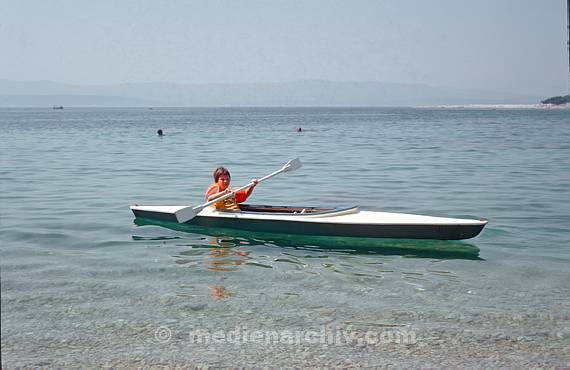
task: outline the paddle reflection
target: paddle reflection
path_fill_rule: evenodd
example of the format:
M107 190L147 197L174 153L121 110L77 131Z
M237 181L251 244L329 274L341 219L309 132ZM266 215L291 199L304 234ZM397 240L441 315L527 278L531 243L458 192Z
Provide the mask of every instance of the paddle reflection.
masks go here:
M208 238L207 248L216 247L224 252L213 252L212 258L208 259L211 269L222 271L234 270L248 261L247 252L234 252L231 247L242 245L260 245L320 252L333 251L337 253L360 254L398 255L410 258L457 259L482 260L479 256L479 248L475 245L460 241L384 239L335 237L292 235L261 233L230 229L212 228L206 228L192 225L138 218L134 221L138 226L151 225L163 227L173 230L202 235Z

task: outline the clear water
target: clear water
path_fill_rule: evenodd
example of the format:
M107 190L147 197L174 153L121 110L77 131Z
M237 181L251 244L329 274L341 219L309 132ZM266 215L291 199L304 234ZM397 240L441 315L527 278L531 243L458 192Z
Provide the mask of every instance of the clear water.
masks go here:
M570 110L408 109L408 108L147 109L0 109L2 356L5 365L97 365L179 363L234 365L238 363L347 366L402 356L400 364L438 364L444 342L449 362L468 348L505 349L530 363L565 364L570 346ZM251 199L254 204L315 205L359 204L364 209L457 217L484 217L491 221L480 236L460 244L476 250L474 257L419 253L406 250L409 247L438 250L457 246L456 242L384 241L369 248L315 246L311 240L272 237L267 235L186 230L134 224L129 204L200 204L212 172L221 163L231 169L234 186L280 168L289 159L300 157L305 167L259 185ZM220 345L191 347L186 333L193 329L225 330L240 326L261 330L318 330L324 324L337 328L404 328L415 331L418 344L389 350L389 355L376 347L306 343L304 346ZM167 327L172 336L166 341L156 340L157 327ZM157 137L156 130L164 129L165 137ZM475 349L468 356L479 359Z

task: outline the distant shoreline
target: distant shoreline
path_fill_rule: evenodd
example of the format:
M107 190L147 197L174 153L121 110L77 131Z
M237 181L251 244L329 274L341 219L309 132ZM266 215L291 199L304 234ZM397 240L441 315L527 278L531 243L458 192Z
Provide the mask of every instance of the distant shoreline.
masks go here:
M148 110L171 109L319 109L399 109L397 108L406 109L548 109L570 109L570 104L557 105L536 103L538 104L458 104L448 105L444 104L440 105L387 105L383 106L351 105L310 105L297 106L293 105L289 106L258 106L254 105L248 106L156 106L149 107L137 106L122 106L72 105L56 109L58 112L67 109L125 109ZM25 105L3 106L0 105L0 109L38 109L55 110L52 106L29 106Z
M430 108L453 109L570 109L570 104L554 105L556 104L546 104L538 103L536 104L476 104L454 105L437 105L423 106L420 108Z
M350 81L304 80L287 82L265 83L188 84L150 82L148 83L126 83L106 85L78 85L47 81L16 81L0 79L0 105L5 106L116 106L157 107L162 106L207 107L261 106L265 107L286 106L425 106L487 104L532 104L542 102L543 96L537 95L495 91L483 89L455 88L432 86L425 84L413 84L372 81Z

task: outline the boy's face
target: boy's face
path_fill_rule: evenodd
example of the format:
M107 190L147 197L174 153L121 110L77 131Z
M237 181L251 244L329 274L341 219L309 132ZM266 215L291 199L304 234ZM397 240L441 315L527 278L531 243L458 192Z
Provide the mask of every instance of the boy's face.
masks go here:
M217 183L220 189L221 190L225 190L230 184L231 179L230 178L228 175L223 174L218 178L218 182Z

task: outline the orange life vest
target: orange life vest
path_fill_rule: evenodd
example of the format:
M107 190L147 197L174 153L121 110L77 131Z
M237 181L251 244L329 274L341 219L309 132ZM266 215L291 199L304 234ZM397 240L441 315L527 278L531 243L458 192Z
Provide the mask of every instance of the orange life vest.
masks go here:
M238 203L244 202L247 198L247 190L242 190L244 191L237 192L235 196L219 202L215 203L215 208L225 210L232 210L239 211L240 209ZM205 194L206 201L210 195L219 192L219 186L215 183L210 186L207 190Z

